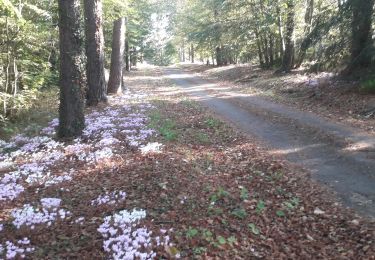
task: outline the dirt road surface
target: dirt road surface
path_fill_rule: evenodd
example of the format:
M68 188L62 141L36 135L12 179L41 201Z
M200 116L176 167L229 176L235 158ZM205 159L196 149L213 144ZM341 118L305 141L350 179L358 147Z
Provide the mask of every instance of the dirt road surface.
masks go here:
M328 121L314 114L296 110L286 106L270 102L260 97L241 94L225 89L214 82L205 80L193 74L187 73L177 68L170 67L163 69L164 75L171 80L179 87L181 91L199 100L208 108L243 132L258 138L268 146L271 153L284 155L290 161L307 169L312 173L312 177L322 183L332 188L344 205L352 208L360 214L371 218L375 218L375 138L356 129Z

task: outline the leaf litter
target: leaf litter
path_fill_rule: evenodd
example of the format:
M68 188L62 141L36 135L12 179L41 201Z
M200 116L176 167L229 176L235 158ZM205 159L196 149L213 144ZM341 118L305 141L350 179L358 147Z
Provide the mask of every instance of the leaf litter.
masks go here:
M87 127L82 137L68 142L60 142L52 139L58 121L54 120L36 137L20 135L7 142L1 142L0 155L5 165L0 174L0 258L11 259L17 258L40 259L72 258L145 259L195 258L246 259L258 258L277 259L333 258L352 259L374 259L374 222L361 218L338 204L329 192L311 180L306 172L289 164L280 157L270 156L257 141L242 135L221 121L197 103L185 97L170 94L174 86L161 75L157 68L148 68L131 73L128 80L133 93L111 98L109 106L87 111Z

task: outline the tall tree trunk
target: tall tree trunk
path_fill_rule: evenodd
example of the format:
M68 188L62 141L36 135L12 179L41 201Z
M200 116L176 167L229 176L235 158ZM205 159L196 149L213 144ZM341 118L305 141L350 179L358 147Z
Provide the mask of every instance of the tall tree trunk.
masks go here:
M288 0L287 3L287 19L286 26L285 45L286 43L283 59L281 71L289 72L292 68L293 66L294 54L294 40L293 40L295 21L294 23L295 9L294 0Z
M307 6L305 14L305 26L304 33L305 37L303 38L309 37L309 35L311 31L312 20L314 11L314 0L307 0ZM301 66L304 59L305 59L307 48L308 45L305 44L305 40L303 40L301 45L300 48L296 62L295 67L296 68L300 67Z
M350 5L352 13L352 23L351 50L350 48L351 55L351 59L349 65L346 70L346 74L351 74L355 71L361 69L366 68L370 66L373 55L372 56L370 50L372 47L372 18L374 6L374 0L350 0Z
M280 50L280 57L283 57L285 49L285 44L283 31L283 27L281 14L279 0L277 0L277 4L276 8L277 14L277 20L279 36L280 44L279 42Z
M195 45L191 44L191 62L194 63L195 63L195 51L194 46Z
M263 38L261 33L261 40L263 44L263 52L264 50L263 56L264 54L266 68L269 68L270 66L270 62L268 46L267 35L265 32L265 37Z
M185 42L183 39L182 48L182 62L185 62L186 61L185 52Z
M125 18L120 18L114 22L113 36L112 47L111 62L110 75L108 85L108 93L116 94L122 90L122 83L124 58L125 44Z
M274 44L273 35L270 31L269 33L269 49L270 65L271 67L274 66Z
M130 72L131 68L130 61L130 57L129 34L128 30L126 30L125 39L125 71L126 71ZM129 18L125 17L125 25L127 28L128 24L128 19Z
M259 62L261 67L264 67L265 63L264 65L263 52L261 46L261 41L259 35L258 29L256 27L255 32L256 38L256 42L258 50Z
M80 66L82 62L81 58L82 50L82 38L80 34L80 0L58 0L59 12L60 46L60 96L59 119L58 136L61 138L67 138L79 136L82 132L85 126L84 119L83 81Z
M88 86L87 99L87 105L96 105L100 102L107 102L106 91L106 86L104 64L104 43L102 10L102 0L84 0L86 35L86 45L87 65L86 69Z
M220 46L217 46L216 49L216 60L217 66L222 66L223 64L222 50Z
M125 45L125 70L129 72L130 72L130 61L129 44L129 40L128 33L126 34Z

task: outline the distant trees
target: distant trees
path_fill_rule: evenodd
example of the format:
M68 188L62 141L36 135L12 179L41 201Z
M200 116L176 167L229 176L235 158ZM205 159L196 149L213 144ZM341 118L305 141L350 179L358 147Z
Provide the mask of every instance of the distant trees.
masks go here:
M81 134L85 126L84 119L83 79L81 72L82 58L81 60L82 50L82 39L80 33L80 0L58 0L59 18L60 42L60 98L59 119L58 136L61 138L66 138L75 137Z
M372 29L375 25L372 19L374 12L374 0L257 0L235 1L209 0L176 0L175 9L167 7L172 10L172 27L174 31L174 43L184 54L184 49L191 44L195 44L195 54L202 60L212 59L211 64L223 65L237 62L257 62L262 68L272 68L287 71L305 65L313 71L332 70L341 71L345 69L352 74L365 68L371 68L375 54L372 38ZM170 13L167 9L165 13Z
M98 103L107 101L106 94L107 89L106 86L104 63L105 62L104 55L104 37L103 32L102 1L100 0L84 0L85 21L86 43L86 52L87 60L86 69L88 89L87 90L87 105L97 105Z

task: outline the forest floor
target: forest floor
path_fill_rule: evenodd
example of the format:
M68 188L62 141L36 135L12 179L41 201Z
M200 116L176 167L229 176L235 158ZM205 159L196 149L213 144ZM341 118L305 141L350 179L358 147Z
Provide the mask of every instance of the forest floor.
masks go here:
M263 70L251 65L233 65L221 67L215 67L203 65L191 64L182 64L178 66L191 73L196 73L200 76L206 79L215 81L225 87L246 94L257 95L272 101L289 105L304 111L308 111L322 116L327 119L353 126L369 133L375 134L375 94L365 93L360 90L360 86L358 82L344 80L336 77L331 73L309 73L302 70L298 70L288 74L274 74L275 70Z
M312 172L312 177L332 188L345 205L353 208L362 214L375 217L375 136L370 133L339 123L328 120L316 114L297 109L265 98L261 95L244 93L238 90L230 84L223 84L219 81L205 79L196 74L190 73L174 67L163 69L167 77L173 80L176 85L180 87L179 91L194 97L228 122L247 134L261 140L271 153L284 155L286 159L306 168Z
M366 219L341 206L327 190L311 179L307 172L289 163L280 155L271 155L262 143L251 137L243 135L186 95L160 68L146 67L129 74L128 81L130 92L123 96L110 98L109 105L86 111L87 127L82 137L65 143L52 139L57 121L53 120L38 136L19 135L0 145L0 258L57 259L77 258L84 259L133 259L162 258L207 259L306 259L310 258L375 259L374 221Z

